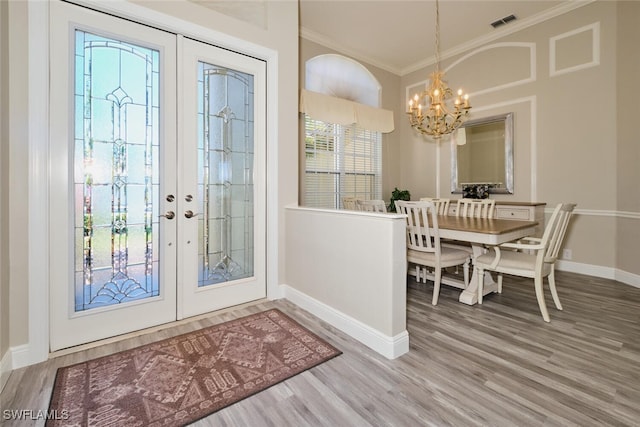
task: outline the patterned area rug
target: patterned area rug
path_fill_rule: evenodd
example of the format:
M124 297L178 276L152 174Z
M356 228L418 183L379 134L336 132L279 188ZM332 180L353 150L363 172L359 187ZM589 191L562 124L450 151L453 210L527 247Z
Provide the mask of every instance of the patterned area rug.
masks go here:
M47 426L176 426L186 425L332 358L342 353L276 309L273 309L133 349L59 369L57 373L49 410L57 416L47 422Z

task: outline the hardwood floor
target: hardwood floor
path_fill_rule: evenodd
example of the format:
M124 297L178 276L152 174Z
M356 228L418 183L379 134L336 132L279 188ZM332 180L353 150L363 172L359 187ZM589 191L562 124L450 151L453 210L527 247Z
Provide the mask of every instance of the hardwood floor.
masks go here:
M342 350L344 354L193 424L197 426L601 426L640 426L640 289L608 280L561 272L557 276L558 291L565 311L556 310L548 292L547 297L551 318L550 325L541 320L531 280L505 277L503 295L489 295L482 306L468 306L457 302L458 290L443 285L437 307L430 304L432 285L417 284L410 277L407 310L410 352L397 359L390 361L287 301L262 302L135 338L54 358L46 362L13 372L2 394L0 405L1 409L47 410L56 368L274 307L278 308ZM3 419L0 424L8 426L44 425L43 421L11 421Z

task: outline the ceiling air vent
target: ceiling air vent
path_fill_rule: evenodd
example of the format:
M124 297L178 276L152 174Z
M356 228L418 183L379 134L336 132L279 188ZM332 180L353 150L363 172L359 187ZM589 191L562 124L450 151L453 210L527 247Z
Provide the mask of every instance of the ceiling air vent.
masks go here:
M507 23L512 21L516 19L516 16L512 14L501 19L495 21L491 23L491 26L495 28L496 28Z

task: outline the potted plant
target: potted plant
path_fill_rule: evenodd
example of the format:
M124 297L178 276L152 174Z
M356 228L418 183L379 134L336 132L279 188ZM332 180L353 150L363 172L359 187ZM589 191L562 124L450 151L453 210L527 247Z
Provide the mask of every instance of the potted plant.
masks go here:
M411 199L410 192L407 190L400 190L396 187L395 187L391 195L390 204L388 208L389 213L390 212L396 212L395 201L397 200L410 201Z

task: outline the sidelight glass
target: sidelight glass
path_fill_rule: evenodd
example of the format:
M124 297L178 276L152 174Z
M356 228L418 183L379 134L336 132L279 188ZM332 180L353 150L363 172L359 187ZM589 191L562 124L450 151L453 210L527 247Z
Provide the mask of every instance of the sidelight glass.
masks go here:
M143 299L159 295L158 262L159 140L159 76L159 51L142 46L82 31L75 30L75 76L74 80L75 110L74 176L75 196L74 212L75 224L75 311L81 311Z

